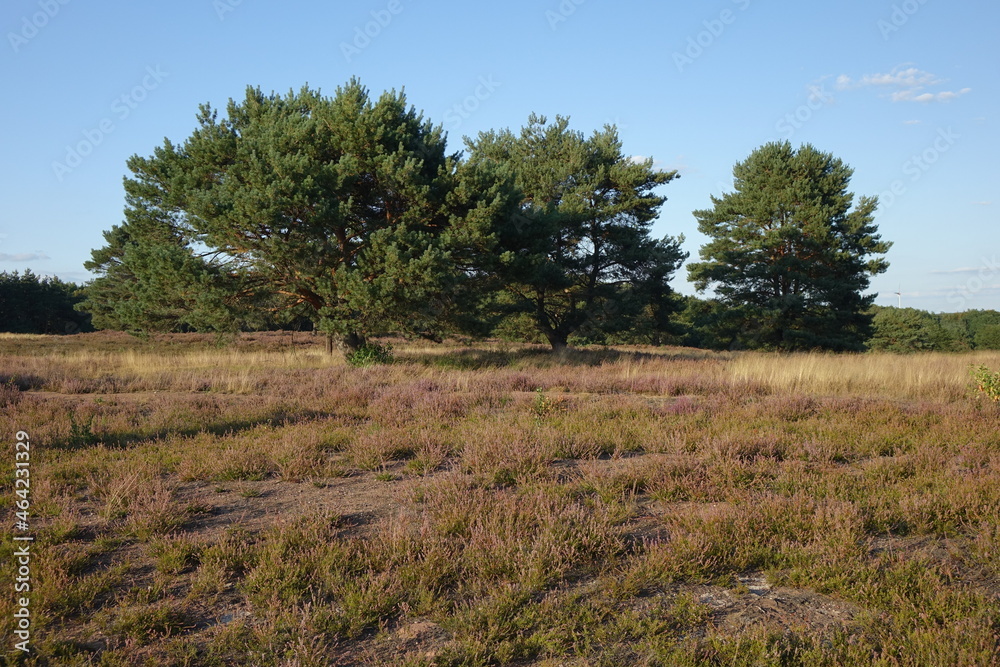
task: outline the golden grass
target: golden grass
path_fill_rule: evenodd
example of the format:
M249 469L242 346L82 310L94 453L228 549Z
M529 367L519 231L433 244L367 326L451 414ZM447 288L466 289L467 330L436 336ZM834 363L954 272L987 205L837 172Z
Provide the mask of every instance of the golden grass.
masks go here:
M726 365L727 372L734 381L758 383L776 392L793 394L855 396L889 398L954 400L968 395L970 384L970 367L982 364L995 367L1000 364L1000 352L958 353L930 353L918 355L868 354L831 354L817 353L782 355L759 353L741 353Z
M82 366L100 366L111 372L129 372L141 375L151 375L167 371L192 370L257 370L269 368L288 370L306 368L326 367L345 363L339 355L330 356L318 349L270 351L243 351L232 349L199 350L170 354L132 350L121 352L79 352L67 357L66 362Z
M42 334L20 334L16 333L0 332L0 340L13 341L19 341L42 340L52 337Z
M551 386L558 389L568 366L577 368L579 379L599 371L601 377L627 383L644 378L699 379L707 382L763 389L771 393L819 396L851 396L908 400L959 400L969 395L971 367L981 365L1000 368L1000 352L897 354L879 353L853 354L808 353L782 354L754 352L716 352L683 348L630 347L571 350L563 358L549 355L542 346L497 343L468 348L452 344L429 346L425 343L394 340L397 356L404 363L421 359L425 365L435 366L450 355L476 354L486 355L480 363L474 362L464 370L506 367L522 370L551 371ZM318 338L313 346L248 348L246 337L236 346L217 348L177 336L166 345L145 343L128 337L117 349L94 349L71 339L77 338L0 333L0 348L16 354L26 346L35 353L19 355L17 368L7 369L12 373L51 377L53 368L70 377L96 379L116 376L141 385L169 376L211 379L216 390L240 394L252 392L260 378L269 372L321 369L346 365L341 354L327 355ZM457 385L468 384L469 374L457 373ZM411 365L406 374L420 376L427 373Z

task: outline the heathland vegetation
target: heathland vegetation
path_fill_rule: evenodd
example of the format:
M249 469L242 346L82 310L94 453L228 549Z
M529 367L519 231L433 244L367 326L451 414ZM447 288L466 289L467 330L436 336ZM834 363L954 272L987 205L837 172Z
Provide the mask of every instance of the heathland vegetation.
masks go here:
M242 334L228 349L215 346L213 336L160 335L144 340L110 332L57 337L0 335L3 383L0 431L28 430L33 444L31 501L33 664L322 665L991 665L1000 660L1000 410L986 395L1000 386L997 376L971 367L998 367L998 352L923 355L717 352L671 347L581 349L554 356L545 347L510 344L418 347L397 338L393 363L356 368L325 352L322 336L285 333ZM13 456L3 462L2 580L13 581ZM0 634L13 636L13 598L0 595Z
M873 306L868 279L886 270L871 197L853 201L846 164L807 145L765 144L734 169L734 189L695 214L709 239L688 276L713 298L679 297L669 282L686 257L679 238L649 236L664 198L655 191L678 176L626 155L612 126L585 136L560 117L466 139L467 155L446 153L444 133L391 92L375 100L354 80L329 99L307 89L279 97L251 89L220 116L206 105L190 138L130 159L125 218L87 264L99 277L80 290L52 279L2 274L0 305L19 333L0 334L0 432L31 439L30 461L2 459L0 571L25 597L0 596L0 634L11 638L29 608L33 652L4 657L36 665L701 665L991 665L1000 663L1000 378L1000 314L988 310L946 316ZM66 305L80 307L106 332L35 336L67 327ZM18 565L15 537L31 533L31 565Z

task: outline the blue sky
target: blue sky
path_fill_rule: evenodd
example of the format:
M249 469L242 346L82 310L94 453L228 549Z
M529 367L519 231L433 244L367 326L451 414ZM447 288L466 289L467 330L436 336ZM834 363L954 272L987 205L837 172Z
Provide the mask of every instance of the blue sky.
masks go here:
M278 3L261 0L178 0L172 3L64 0L7 0L0 11L0 63L7 102L0 109L3 155L0 178L0 271L26 270L80 282L91 278L81 265L103 241L101 232L122 221L124 164L131 154L149 155L166 137L180 143L194 130L198 104L208 102L219 109L251 85L282 93L306 84L329 94L356 74L372 92L404 88L410 102L448 132L450 149L461 150L463 136L494 128L522 126L530 113L570 116L572 128L589 133L607 123L616 123L628 154L653 157L660 167L680 170L681 178L662 188L668 199L654 228L656 236L684 234L693 260L703 242L691 210L710 207L710 197L732 187L732 166L768 140L786 139L832 153L854 168L853 192L882 198L876 219L884 238L893 241L889 272L872 280L878 304L894 305L901 286L903 305L939 311L1000 307L1000 148L998 83L1000 4L983 0L846 0L836 3L746 0L675 3L593 0L511 0L501 3L413 0ZM672 283L681 292L694 293L683 269Z

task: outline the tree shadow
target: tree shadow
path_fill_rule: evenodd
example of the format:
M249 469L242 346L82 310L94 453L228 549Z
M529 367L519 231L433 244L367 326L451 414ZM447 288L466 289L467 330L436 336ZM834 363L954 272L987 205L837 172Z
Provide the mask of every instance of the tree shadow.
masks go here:
M621 350L610 348L568 348L558 351L540 346L505 350L468 348L441 353L399 351L396 355L398 360L446 370L484 370L510 368L542 368L562 366L591 367L624 361L642 361L667 358L667 355L640 351Z
M279 409L266 416L250 419L236 419L222 420L196 427L174 428L164 428L153 431L133 431L113 433L93 433L88 423L80 424L74 422L70 435L64 439L56 440L50 443L49 448L64 451L76 451L99 445L112 449L127 449L138 444L161 440L170 437L191 437L204 433L219 437L239 434L262 426L273 427L289 426L300 423L339 416L334 412L306 409L291 411Z

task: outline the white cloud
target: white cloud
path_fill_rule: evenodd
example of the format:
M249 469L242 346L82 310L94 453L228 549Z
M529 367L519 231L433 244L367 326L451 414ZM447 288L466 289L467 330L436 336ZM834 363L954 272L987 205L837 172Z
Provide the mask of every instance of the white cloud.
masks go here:
M18 253L12 254L4 253L0 253L0 261L11 262L23 262L37 260L47 260L51 258L40 252L34 253Z
M627 158L627 161L634 164L642 164L651 159L650 157L641 155L634 155ZM654 170L670 170L666 168L666 164L663 160L653 159L652 166Z
M925 103L937 101L940 102L947 102L952 100L971 91L971 88L965 88L957 92L949 91L944 91L937 93L926 93L916 94L921 89L914 89L899 91L892 93L891 98L893 102L905 101L909 101Z
M884 86L914 88L937 84L942 81L933 74L912 67L905 69L898 67L888 73L882 74L865 75L860 82L860 86Z
M843 90L869 88L884 89L889 91L888 96L893 102L916 102L923 103L951 101L971 91L968 87L955 91L931 91L926 88L941 85L945 81L933 74L911 66L900 65L885 73L866 74L856 81L850 75L842 74L836 78L836 89Z
M944 270L938 270L930 271L930 274L935 275L962 274L973 274L980 271L980 267L965 267L961 268Z
M974 205L984 206L988 206L992 205L993 201L977 201L972 203L976 204Z
M971 91L971 88L967 87L955 92L947 91L936 94L939 101L948 101L962 95L966 94Z
M907 120L902 122L904 123L902 124L909 125L917 125L922 124L922 121L918 120Z

